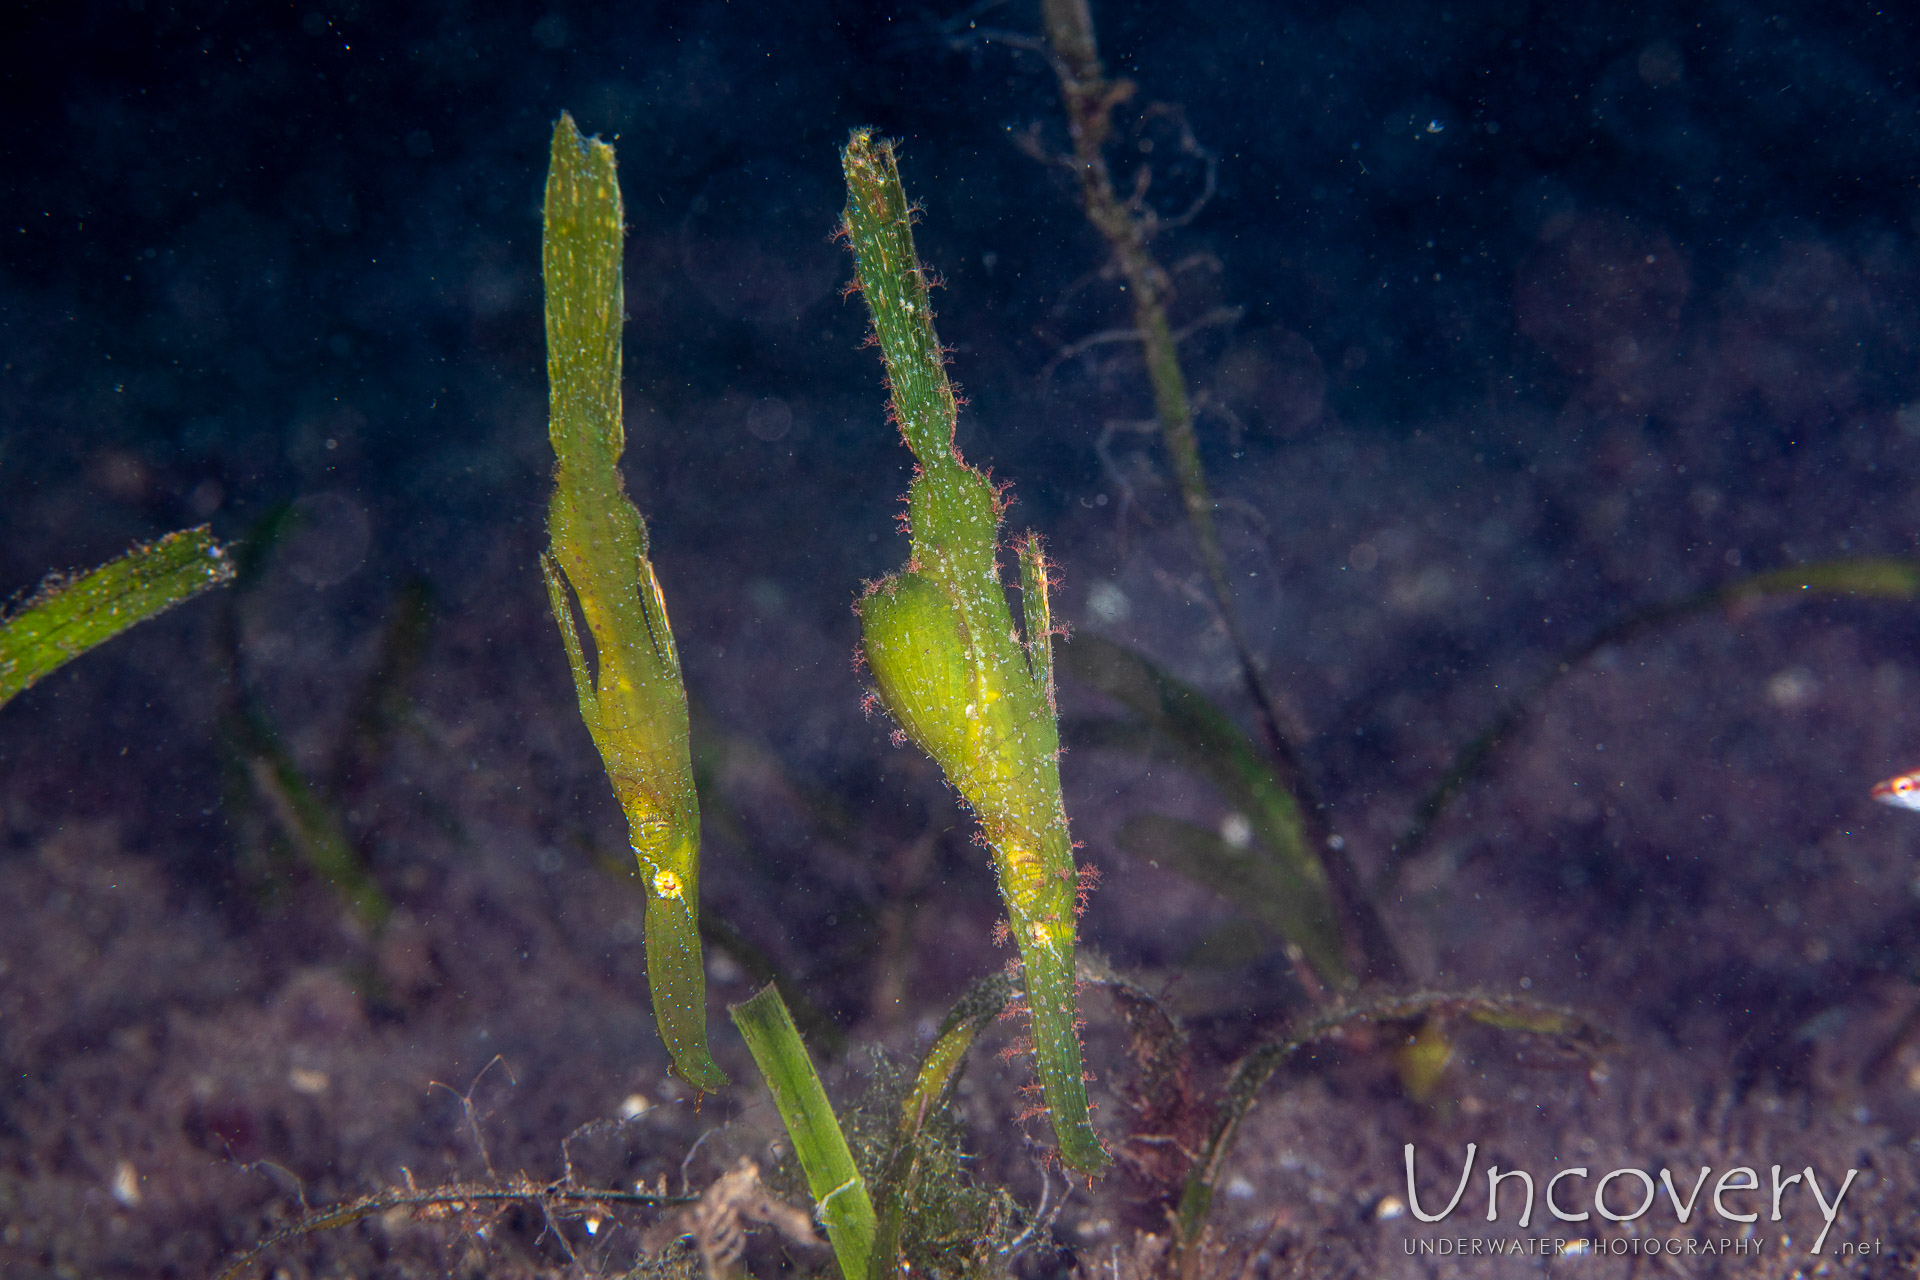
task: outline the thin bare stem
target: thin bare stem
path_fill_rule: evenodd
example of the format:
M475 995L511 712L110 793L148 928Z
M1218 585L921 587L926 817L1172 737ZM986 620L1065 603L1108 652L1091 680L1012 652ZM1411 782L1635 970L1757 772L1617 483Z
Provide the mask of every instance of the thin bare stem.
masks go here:
M1163 440L1211 591L1213 607L1234 651L1261 732L1281 781L1296 797L1311 845L1319 852L1351 926L1360 971L1377 980L1391 980L1402 970L1398 954L1340 841L1330 829L1316 790L1282 727L1278 710L1237 614L1195 434L1193 405L1177 352L1181 337L1167 317L1172 279L1151 252L1148 240L1161 223L1144 204L1142 190L1124 201L1117 192L1103 151L1112 131L1112 109L1133 97L1135 86L1128 80L1108 80L1100 61L1088 0L1043 0L1044 22L1067 112L1084 212L1109 244L1132 299L1135 331L1142 346Z

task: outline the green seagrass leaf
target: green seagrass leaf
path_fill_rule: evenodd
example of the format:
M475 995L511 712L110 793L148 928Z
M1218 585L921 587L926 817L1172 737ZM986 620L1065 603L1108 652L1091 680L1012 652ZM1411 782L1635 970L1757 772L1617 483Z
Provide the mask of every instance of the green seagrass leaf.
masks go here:
M205 526L169 534L152 544L137 544L124 555L82 575L50 578L22 605L0 620L0 705L75 658L137 624L159 614L211 588L231 580L235 572L227 550Z
M728 1009L765 1079L806 1176L818 1219L825 1225L845 1280L866 1280L877 1224L869 1192L811 1059L777 988L770 983L746 1002Z

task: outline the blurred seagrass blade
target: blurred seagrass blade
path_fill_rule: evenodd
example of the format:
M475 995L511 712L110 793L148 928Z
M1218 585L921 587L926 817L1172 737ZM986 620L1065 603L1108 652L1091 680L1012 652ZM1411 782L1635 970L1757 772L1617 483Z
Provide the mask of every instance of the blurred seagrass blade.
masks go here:
M979 1033L999 1017L1018 993L1017 984L1003 971L978 980L949 1011L923 1057L912 1088L901 1104L890 1153L876 1184L880 1199L877 1233L869 1267L869 1280L891 1280L898 1272L897 1261L903 1236L909 1195L915 1183L924 1132L930 1120L947 1104L967 1055Z
M705 1020L705 983L698 920L699 811L690 762L687 702L665 606L650 560L645 522L626 496L617 464L624 447L620 392L623 216L612 147L581 136L570 115L563 113L554 129L545 202L544 255L551 442L558 459L548 519L551 546L541 561L552 609L561 631L582 713L628 821L630 839L647 892L645 927L648 977L657 1025L679 1073L698 1090L717 1091L728 1081L708 1053Z
M367 931L377 934L392 914L392 904L378 884L335 808L307 779L256 703L240 710L234 745L249 784L286 836L302 862L332 885Z
M1372 892L1382 898L1391 890L1402 870L1422 852L1441 813L1468 783L1481 773L1501 745L1515 735L1553 685L1603 648L1622 643L1655 626L1689 617L1719 606L1737 612L1770 600L1786 603L1816 598L1868 598L1912 600L1920 596L1920 560L1894 557L1848 557L1753 573L1697 592L1635 609L1612 621L1533 680L1457 752L1441 776L1424 795L1375 880Z
M1125 820L1116 837L1121 848L1138 857L1147 858L1217 893L1242 912L1274 930L1290 945L1297 946L1317 976L1324 975L1330 985L1340 985L1342 970L1329 968L1340 962L1338 934L1331 918L1317 913L1326 901L1324 890L1294 875L1288 862L1269 851L1264 834L1258 843L1251 839L1232 840L1214 830L1159 814L1143 814Z
M869 1193L812 1062L777 988L770 984L747 1001L728 1010L767 1083L807 1179L818 1218L825 1226L845 1280L866 1280L876 1229L876 1217Z
M400 604L383 629L379 660L360 695L361 711L335 749L331 781L310 780L279 733L266 706L253 691L244 671L240 608L247 594L258 585L270 552L299 521L299 514L290 503L270 511L229 549L236 571L233 591L223 601L217 631L222 672L219 735L230 776L229 803L237 835L250 827L243 810L257 808L282 832L290 852L333 887L369 936L377 935L391 917L392 905L374 876L365 850L354 838L345 819L347 786L352 771L376 771L384 758L385 718L374 709L385 703L397 715L405 700L397 685L413 664L400 656L424 645L421 586L403 587Z
M910 561L900 572L870 586L860 602L863 652L880 698L901 730L938 763L982 824L1022 963L1036 1067L1063 1162L1078 1173L1095 1174L1111 1163L1090 1122L1077 1030L1074 955L1080 888L1059 782L1047 567L1038 539L1028 535L1016 547L1022 575L1024 636L1016 629L997 563L1003 496L985 475L964 463L954 442L958 408L934 329L926 281L914 248L909 211L891 144L857 129L842 154L848 196L844 228L887 371L894 419L919 465L909 490Z
M1185 764L1210 780L1247 823L1259 846L1237 847L1209 832L1167 819L1137 819L1122 830L1122 844L1166 861L1170 868L1227 896L1248 913L1277 927L1288 942L1299 947L1319 980L1337 988L1352 985L1341 936L1341 915L1323 863L1310 847L1297 802L1250 740L1204 696L1130 649L1095 635L1082 634L1061 655L1065 672L1128 707L1165 738Z
M235 572L226 548L213 538L207 526L172 533L151 544L137 544L123 556L79 576L50 576L26 602L0 620L0 706L68 662L131 627L232 578Z
M1203 1275L1207 1224L1217 1183L1243 1124L1266 1083L1295 1052L1361 1024L1381 1025L1418 1033L1452 1022L1475 1022L1543 1044L1561 1062L1595 1064L1616 1046L1615 1036L1577 1011L1521 997L1474 992L1423 991L1387 996L1326 1013L1285 1038L1266 1043L1243 1057L1234 1069L1219 1102L1210 1136L1196 1155L1172 1223L1176 1256L1170 1274L1185 1278Z

